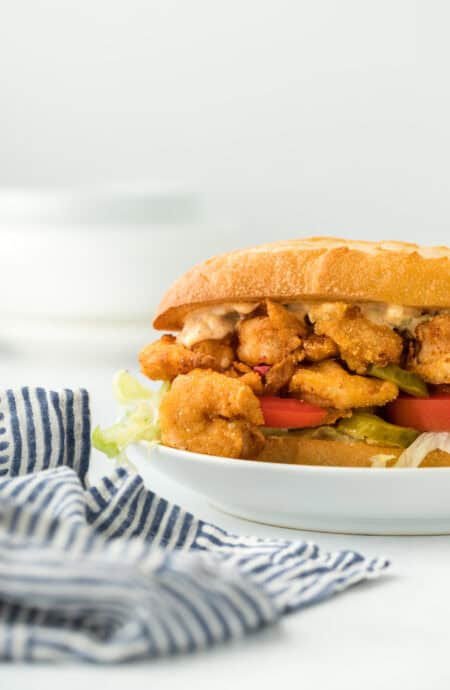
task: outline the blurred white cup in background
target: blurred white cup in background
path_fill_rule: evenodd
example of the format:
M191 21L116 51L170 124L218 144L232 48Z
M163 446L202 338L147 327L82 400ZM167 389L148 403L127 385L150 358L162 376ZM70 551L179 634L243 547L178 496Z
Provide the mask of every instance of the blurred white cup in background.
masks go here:
M66 353L107 357L133 353L150 338L152 315L163 293L178 275L197 262L227 248L233 248L241 237L236 230L213 228L202 219L196 196L181 186L138 184L69 189L0 189L0 233L2 248L0 259L0 347L18 353Z

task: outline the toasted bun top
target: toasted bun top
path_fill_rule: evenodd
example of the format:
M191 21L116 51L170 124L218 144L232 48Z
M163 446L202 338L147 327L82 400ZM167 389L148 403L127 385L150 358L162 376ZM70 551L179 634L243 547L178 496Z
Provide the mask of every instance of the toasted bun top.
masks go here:
M277 242L235 251L214 257L196 266L179 278L167 292L159 306L154 321L154 328L164 330L179 330L187 313L195 309L230 302L258 302L265 298L286 302L321 300L326 301L381 302L424 308L450 308L450 249L446 247L424 247L414 244L391 241L373 242L316 237L311 238Z

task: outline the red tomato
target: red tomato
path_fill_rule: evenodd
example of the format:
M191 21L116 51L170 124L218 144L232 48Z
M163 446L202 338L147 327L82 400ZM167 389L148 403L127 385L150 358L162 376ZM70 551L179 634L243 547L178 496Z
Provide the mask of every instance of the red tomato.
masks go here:
M299 428L319 425L324 420L327 415L327 410L313 405L308 404L303 401L292 398L282 398L274 396L263 396L259 398L265 422L265 426L281 428Z
M418 398L407 396L402 396L386 406L386 415L388 420L396 425L411 427L419 431L450 431L450 394L439 394L424 398Z

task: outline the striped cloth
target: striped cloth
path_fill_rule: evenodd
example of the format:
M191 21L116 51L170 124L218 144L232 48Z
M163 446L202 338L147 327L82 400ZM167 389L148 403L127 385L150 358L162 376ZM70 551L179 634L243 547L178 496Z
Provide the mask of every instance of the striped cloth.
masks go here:
M52 392L39 388L24 388L0 393L0 659L20 661L56 661L72 659L103 663L144 659L201 649L246 635L278 621L282 615L319 602L361 580L379 575L389 565L385 559L364 557L353 551L323 552L312 542L235 536L192 515L145 488L141 477L121 467L94 486L86 487L90 447L89 397L85 391Z

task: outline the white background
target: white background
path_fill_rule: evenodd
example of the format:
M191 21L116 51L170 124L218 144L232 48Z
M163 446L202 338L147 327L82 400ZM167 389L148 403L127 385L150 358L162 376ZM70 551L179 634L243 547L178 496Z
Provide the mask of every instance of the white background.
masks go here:
M450 60L448 3L443 1L383 0L226 0L1 0L0 13L0 184L51 184L113 180L181 180L198 191L208 218L240 222L244 235L241 244L266 239L321 233L366 238L401 238L433 243L446 242L450 217L450 158L448 70Z

